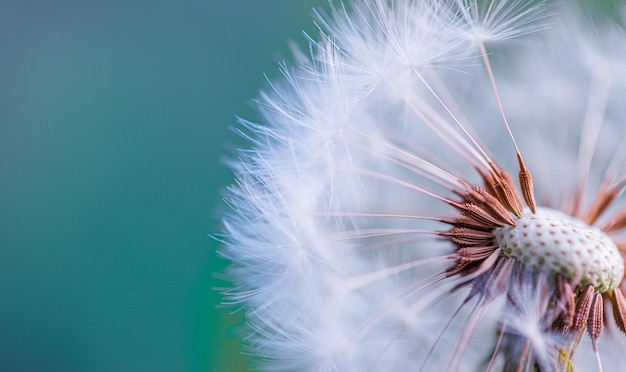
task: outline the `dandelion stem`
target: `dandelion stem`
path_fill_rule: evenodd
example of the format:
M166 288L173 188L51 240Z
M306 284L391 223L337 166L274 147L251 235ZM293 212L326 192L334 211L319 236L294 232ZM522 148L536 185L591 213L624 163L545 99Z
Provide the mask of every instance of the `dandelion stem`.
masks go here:
M485 46L483 41L479 39L478 44L481 54L483 62L487 71L488 76L499 108L500 113L513 144L515 149L516 153L520 153L516 142L509 125L508 121L504 112L500 97L495 80L494 76Z
M534 214L536 207L531 173L526 167L519 149L510 127L504 111L491 66L483 39L479 39L478 43L481 54L497 103L500 113L513 145L517 156L519 167L519 179L523 197L526 203Z

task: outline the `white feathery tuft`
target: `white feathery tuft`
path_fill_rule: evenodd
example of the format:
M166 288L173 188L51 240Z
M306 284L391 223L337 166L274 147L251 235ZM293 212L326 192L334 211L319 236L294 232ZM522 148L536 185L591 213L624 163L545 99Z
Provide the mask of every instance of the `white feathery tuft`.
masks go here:
M263 123L240 120L241 132L251 144L229 163L238 178L224 198L232 210L225 215L222 255L233 263L227 273L234 286L224 292L224 302L242 308L246 318L244 344L256 358L255 369L278 371L325 371L478 370L510 367L511 358L521 356L527 341L533 356L525 367L551 371L567 337L551 330L544 316L551 311L554 279L550 272L539 275L519 262L505 261L498 248L483 262L486 269L448 276L450 265L455 262L458 245L440 235L461 212L450 203L474 185L483 186L483 177L477 171L496 163L516 179L519 166L479 50L485 46L506 117L528 168L533 174L537 203L584 220L584 213L604 186L613 188L626 180L626 110L622 101L626 93L626 32L615 25L586 25L569 3L560 2L548 7L544 1L412 0L366 0L315 12L320 33L307 52L295 50L295 66L281 64L283 78L273 81L256 101ZM606 297L606 329L600 340L600 359L611 365L616 353L624 352L624 334L615 327ZM626 207L621 192L594 226L606 226ZM596 358L584 339L572 361L597 370ZM624 234L618 229L609 234L624 255ZM605 343L608 337L618 339L614 347ZM520 282L503 280L505 273Z

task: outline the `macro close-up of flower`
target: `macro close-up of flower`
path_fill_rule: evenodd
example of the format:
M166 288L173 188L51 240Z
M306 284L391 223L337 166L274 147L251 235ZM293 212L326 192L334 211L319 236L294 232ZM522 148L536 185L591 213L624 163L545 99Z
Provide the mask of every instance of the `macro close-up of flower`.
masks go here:
M307 35L308 48L293 47L293 61L279 64L282 77L272 78L254 102L262 120L240 119L236 131L249 142L228 160L237 180L226 192L219 252L230 264L220 290L225 304L244 313L245 323L236 329L255 370L318 371L615 371L624 369L626 306L623 259L626 252L626 101L626 7L612 2L610 10L598 15L572 1L468 0L365 0L334 3L314 13L318 35Z

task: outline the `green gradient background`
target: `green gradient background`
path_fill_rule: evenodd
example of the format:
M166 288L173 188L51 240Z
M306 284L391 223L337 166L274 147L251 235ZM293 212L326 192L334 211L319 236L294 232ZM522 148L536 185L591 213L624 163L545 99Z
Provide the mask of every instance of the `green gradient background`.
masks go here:
M311 7L324 1L283 0L205 1L121 1L93 2L66 1L1 1L0 12L0 370L41 371L245 371L247 361L238 355L238 341L228 335L230 326L241 320L215 308L220 297L210 289L219 283L212 278L225 265L214 257L215 243L206 235L219 229L220 191L233 180L230 171L218 163L240 141L229 128L237 115L256 119L249 102L265 84L263 73L277 77L276 60L288 55L287 40L303 41L301 30L315 31L310 19Z

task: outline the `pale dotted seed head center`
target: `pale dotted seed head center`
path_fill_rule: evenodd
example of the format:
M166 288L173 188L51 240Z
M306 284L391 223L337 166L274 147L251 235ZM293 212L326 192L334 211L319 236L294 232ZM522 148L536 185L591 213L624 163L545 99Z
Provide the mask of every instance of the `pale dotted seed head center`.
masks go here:
M554 274L559 274L582 288L591 284L601 293L611 290L621 282L624 274L624 263L621 253L610 237L599 229L588 225L584 222L559 211L547 208L538 208L534 214L526 207L514 226L506 226L494 230L495 239L503 254L516 259L523 263L528 269L544 272L549 275Z

